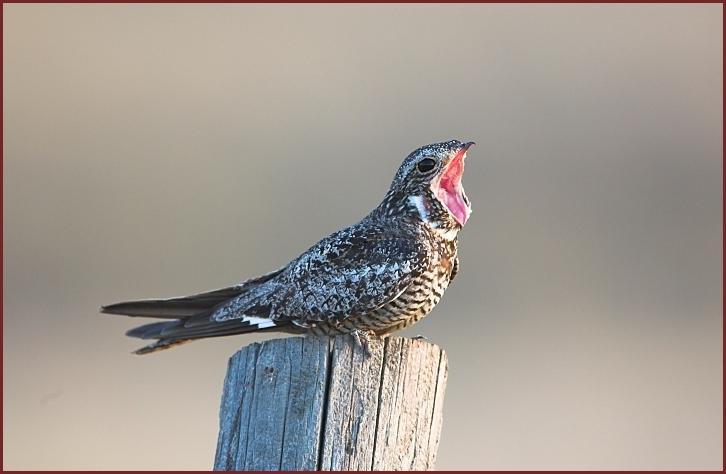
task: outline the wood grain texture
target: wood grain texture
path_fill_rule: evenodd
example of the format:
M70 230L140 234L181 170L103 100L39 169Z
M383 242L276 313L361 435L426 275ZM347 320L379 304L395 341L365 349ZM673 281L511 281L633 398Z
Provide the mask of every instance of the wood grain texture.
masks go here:
M256 343L242 349L230 359L220 409L220 429L214 468L220 470L420 470L433 469L441 431L443 402L447 373L447 361L444 351L429 342L397 337L371 340L369 355L349 335L332 338L294 337Z

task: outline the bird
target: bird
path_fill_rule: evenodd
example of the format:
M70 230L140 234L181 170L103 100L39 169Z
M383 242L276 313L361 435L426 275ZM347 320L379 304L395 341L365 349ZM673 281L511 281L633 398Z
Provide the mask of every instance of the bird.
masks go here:
M398 169L388 191L379 205L360 221L325 237L282 268L228 287L183 297L127 301L100 307L102 313L162 319L127 330L127 336L154 341L134 352L146 354L173 347L192 340L262 331L319 336L352 335L359 344L367 347L373 337L384 337L395 331L409 327L431 312L459 271L458 234L470 218L471 206L462 184L466 153L474 143L452 140L420 147L409 154Z

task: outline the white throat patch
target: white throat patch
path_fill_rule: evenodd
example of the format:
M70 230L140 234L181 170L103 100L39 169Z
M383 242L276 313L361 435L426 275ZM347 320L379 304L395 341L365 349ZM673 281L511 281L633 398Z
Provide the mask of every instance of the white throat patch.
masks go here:
M453 240L457 237L458 231L457 229L445 229L439 228L438 224L429 220L429 215L424 202L424 197L419 195L420 196L410 196L408 199L410 203L414 206L423 222L436 233L444 239L449 241Z
M430 224L428 218L429 218L428 213L426 209L423 196L409 196L409 202L414 205L418 212L420 217L425 223Z

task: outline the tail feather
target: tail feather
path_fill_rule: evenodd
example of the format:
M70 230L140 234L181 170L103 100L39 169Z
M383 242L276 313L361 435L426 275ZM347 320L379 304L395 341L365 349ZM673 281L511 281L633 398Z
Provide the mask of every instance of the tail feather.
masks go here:
M153 343L138 349L134 351L134 354L141 355L152 353L171 348L191 341L192 340L160 340Z
M151 323L131 329L126 334L130 336L145 339L158 339L153 343L135 351L136 354L145 354L155 352L172 347L178 344L196 339L240 334L270 330L286 330L291 325L287 322L277 322L264 318L254 318L254 322L246 318L238 319L220 322L209 321L206 325L189 328L184 327L184 321L180 320Z
M218 322L209 320L203 325L198 324L192 327L187 327L184 320L156 322L136 327L128 331L125 335L142 339L173 339L190 338L211 337L234 334L239 334L267 329L275 328L284 323L277 323L265 318L256 318L252 320L244 318Z
M126 336L143 339L158 339L162 337L161 335L164 330L169 327L173 327L182 324L182 320L156 322L134 327L126 332Z

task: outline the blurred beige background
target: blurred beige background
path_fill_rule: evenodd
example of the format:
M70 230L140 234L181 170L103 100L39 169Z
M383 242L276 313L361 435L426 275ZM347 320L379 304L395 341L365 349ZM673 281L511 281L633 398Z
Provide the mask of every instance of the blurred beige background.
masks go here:
M380 201L404 155L420 145L453 138L474 140L464 180L475 213L460 237L462 272L432 315L405 334L423 334L447 349L451 365L438 467L442 469L718 469L722 468L722 5L269 5L116 5L4 5L4 227L3 452L5 469L210 469L216 442L218 403L227 360L237 348L260 338L249 336L202 341L149 357L130 355L139 344L122 333L140 321L96 313L99 305L132 298L173 296L225 286L280 266L326 234L358 220Z

